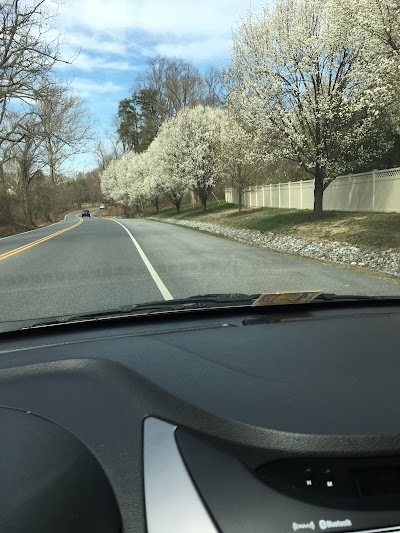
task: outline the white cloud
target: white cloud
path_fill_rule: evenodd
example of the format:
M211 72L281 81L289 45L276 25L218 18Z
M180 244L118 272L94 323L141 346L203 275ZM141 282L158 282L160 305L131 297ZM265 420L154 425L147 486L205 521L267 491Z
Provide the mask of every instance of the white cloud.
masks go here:
M195 62L209 61L214 63L228 55L231 43L229 38L211 38L207 40L199 40L186 43L179 42L175 43L161 43L155 46L155 51L163 55L177 57L181 57Z
M240 16L249 8L250 0L202 0L202 2L193 2L189 0L112 0L69 0L60 6L60 21L70 45L76 50L80 48L85 51L114 54L124 56L134 49L136 55L139 49L142 54L151 42L156 51L164 49L166 54L171 49L171 55L182 55L180 51L173 52L187 46L192 58L208 59L212 57L213 47L216 56L227 56L227 42L231 37L231 31L236 25ZM265 0L251 0L252 10L258 10ZM202 54L200 49L203 45L208 52Z
M72 50L64 48L63 52L65 57L72 57L71 63L60 63L55 67L59 70L64 70L71 69L71 65L75 69L87 71L93 71L97 69L124 71L132 71L137 69L137 66L131 64L126 60L115 60L109 59L99 56L91 56L81 51L77 56Z
M70 87L72 92L77 94L83 98L90 97L94 95L107 94L107 93L112 94L120 92L125 90L125 88L110 81L102 82L95 81L84 78L76 78L71 82Z
M116 39L112 39L105 40L104 35L100 34L89 36L81 31L69 31L66 40L68 45L76 49L112 54L123 55L127 53L127 43Z
M116 30L139 29L153 34L168 33L175 35L207 35L230 31L231 26L236 24L239 15L245 12L250 5L250 0L203 0L199 2L184 0L112 0L69 0L59 9L63 17L70 25L77 21L93 28L112 31ZM257 9L266 1L254 0L251 3L253 9Z

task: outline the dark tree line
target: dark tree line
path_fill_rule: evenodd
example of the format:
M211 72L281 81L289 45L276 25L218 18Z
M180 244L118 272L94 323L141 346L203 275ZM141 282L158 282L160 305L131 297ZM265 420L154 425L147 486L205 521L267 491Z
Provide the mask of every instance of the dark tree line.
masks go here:
M191 62L178 58L169 58L158 55L148 61L146 70L135 81L131 96L120 101L117 117L117 134L123 146L124 151L133 150L138 153L145 151L156 136L162 123L168 119L175 117L180 110L189 107L193 107L199 104L214 106L219 106L223 104L225 99L225 92L220 73L215 67L209 67L203 76Z

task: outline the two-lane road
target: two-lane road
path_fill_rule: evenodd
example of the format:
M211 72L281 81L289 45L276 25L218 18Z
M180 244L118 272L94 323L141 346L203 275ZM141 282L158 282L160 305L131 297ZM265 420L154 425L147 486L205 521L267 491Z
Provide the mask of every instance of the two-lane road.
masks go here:
M82 219L71 213L64 221L42 229L0 240L0 322L20 320L98 311L136 303L208 293L239 292L254 293L268 291L303 290L320 289L328 292L383 295L400 294L400 285L340 267L257 248L180 227L147 220L113 220L93 217Z

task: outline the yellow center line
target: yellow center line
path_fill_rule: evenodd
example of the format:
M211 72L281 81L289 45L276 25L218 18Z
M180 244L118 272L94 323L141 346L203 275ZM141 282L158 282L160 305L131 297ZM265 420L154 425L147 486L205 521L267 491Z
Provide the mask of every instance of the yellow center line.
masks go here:
M77 223L69 227L32 242L25 245L4 253L0 255L0 261L7 258L22 252L50 239L62 234L78 226L83 223L83 218L80 218Z

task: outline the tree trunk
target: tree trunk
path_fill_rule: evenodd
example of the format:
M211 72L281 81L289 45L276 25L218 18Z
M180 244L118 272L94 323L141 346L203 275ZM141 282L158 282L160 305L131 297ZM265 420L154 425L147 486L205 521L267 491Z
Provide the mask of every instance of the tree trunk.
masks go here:
M28 183L24 181L25 203L27 219L28 219L28 223L32 225L35 225L33 218L33 210L31 194L30 188Z
M158 197L154 199L153 204L154 205L156 209L156 213L159 213L159 199Z
M238 190L238 209L240 213L242 210L242 190L240 187Z
M207 204L208 196L209 192L208 192L206 187L204 186L198 190L198 195L199 195L202 207L202 211L203 213L206 212L207 208Z
M50 175L51 179L51 183L54 185L56 181L55 164L51 161L49 165Z
M0 161L0 190L2 195L5 195L7 191L7 185L5 180L4 169L3 161Z
M21 180L23 188L25 206L27 221L29 224L34 225L33 214L32 196L31 193L30 185L29 168L27 160L23 160L20 164Z
M202 205L202 212L205 212L207 208L207 203L208 197L212 190L212 188L207 186L207 184L202 180L198 180L196 185L197 186L193 187L193 190L197 195Z
M207 205L208 193L206 188L200 187L202 188L196 188L195 190L202 206L202 212L205 212L207 208Z
M0 221L7 223L11 222L11 206L4 174L3 161L0 161Z
M180 204L181 202L180 201L175 204L177 213L178 215L181 211L180 208Z
M325 170L318 166L317 165L315 175L314 198L314 213L317 215L321 215L323 212L323 198L324 186Z

